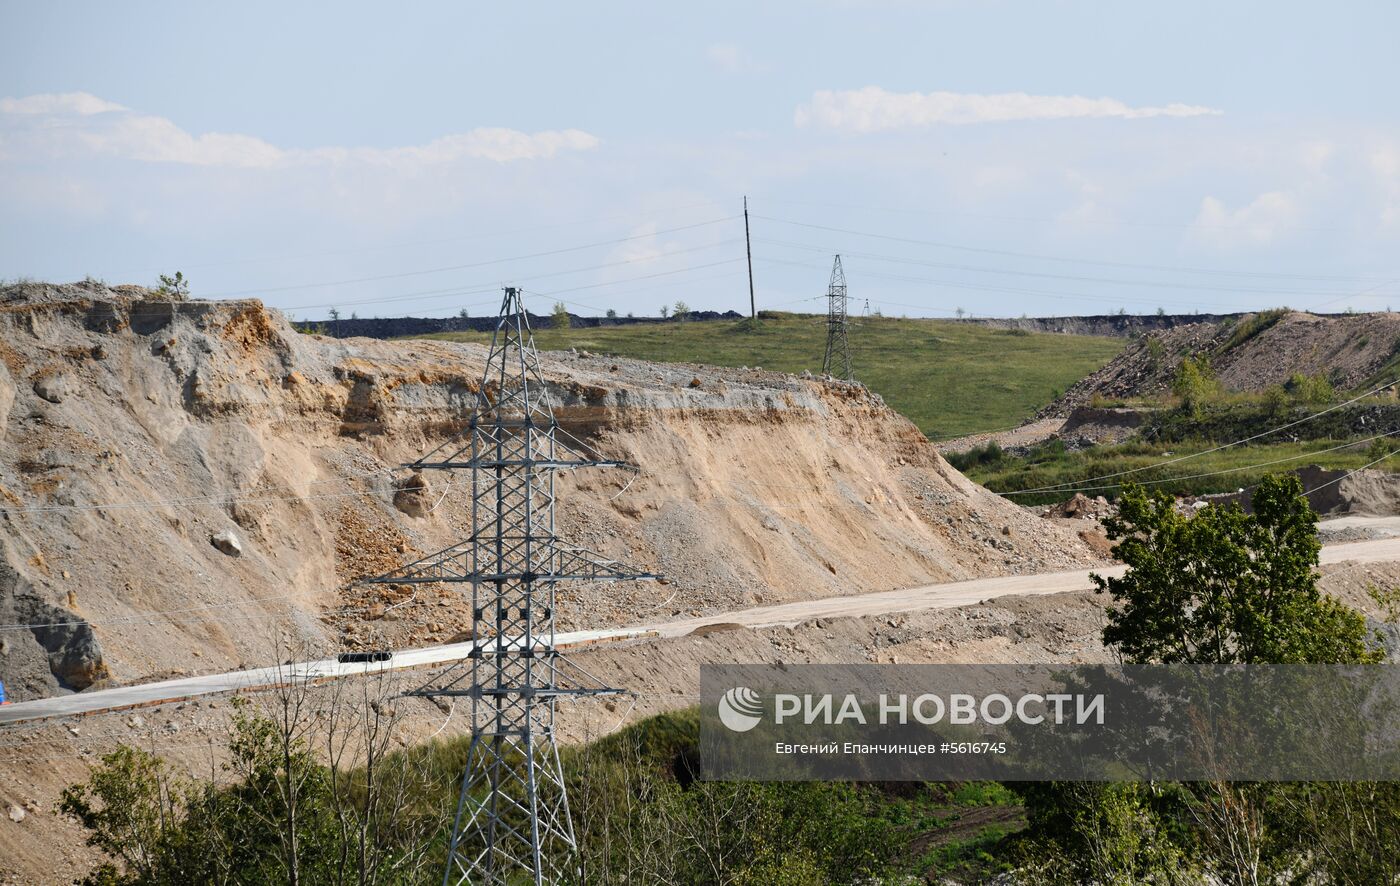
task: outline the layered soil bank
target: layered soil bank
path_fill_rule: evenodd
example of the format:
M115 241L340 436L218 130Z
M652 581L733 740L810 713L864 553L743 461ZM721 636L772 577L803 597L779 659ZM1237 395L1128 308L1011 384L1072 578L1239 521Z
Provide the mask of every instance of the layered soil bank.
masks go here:
M466 344L333 339L301 334L258 302L173 301L139 288L28 284L0 290L0 621L0 677L16 700L117 682L259 665L273 644L320 652L346 647L418 645L449 640L469 623L458 587L364 587L354 582L446 546L466 534L469 477L408 473L396 467L453 435L474 401L486 349ZM863 387L763 372L649 363L587 354L546 354L543 369L558 415L569 432L609 457L634 462L640 471L580 471L559 478L560 535L595 551L667 575L667 583L561 587L560 614L565 626L601 626L989 575L1050 571L1096 562L1083 542L970 483L949 466L914 426Z

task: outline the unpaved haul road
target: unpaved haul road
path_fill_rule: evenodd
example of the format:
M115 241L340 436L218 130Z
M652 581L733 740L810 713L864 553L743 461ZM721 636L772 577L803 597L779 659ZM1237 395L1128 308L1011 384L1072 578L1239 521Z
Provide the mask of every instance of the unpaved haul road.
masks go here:
M66 717L173 702L205 695L266 689L294 681L319 681L402 669L447 664L467 659L472 643L459 643L439 646L397 651L389 661L380 663L341 663L334 659L295 663L265 668L220 673L61 696L0 706L0 726L21 722ZM635 628L558 633L555 644L561 648L576 648L602 642L639 638L644 635Z
M798 624L818 618L873 616L963 606L1006 595L1036 595L1089 590L1091 571L1106 576L1122 575L1126 567L1118 566L1097 569L979 579L755 608L697 618L611 630L578 631L558 634L557 645L567 648L617 640L684 636L697 628L714 624L736 624L751 628ZM464 643L395 652L392 661L380 664L343 664L327 660L150 683L0 706L0 725L102 712L187 699L198 696L270 688L293 679L323 680L393 669L420 667L464 660L471 646ZM1321 551L1321 564L1345 562L1400 561L1400 537L1327 545Z
M978 579L845 597L828 598L777 605L648 626L643 628L663 637L682 636L702 626L721 623L736 624L751 628L794 625L820 618L875 616L891 613L958 607L1005 595L1035 595L1090 590L1094 586L1089 577L1092 572L1108 577L1120 576L1127 570L1124 565L1092 569ZM1323 565L1347 561L1375 562L1400 560L1400 537L1325 545L1319 558Z

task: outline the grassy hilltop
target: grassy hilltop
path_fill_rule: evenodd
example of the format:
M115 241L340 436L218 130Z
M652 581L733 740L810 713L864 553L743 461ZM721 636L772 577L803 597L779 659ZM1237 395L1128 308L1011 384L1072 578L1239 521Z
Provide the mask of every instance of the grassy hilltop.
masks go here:
M1016 425L1117 354L1124 346L1123 340L1099 337L1016 332L942 320L869 317L853 321L849 334L855 375L931 437L943 438ZM826 335L825 316L764 312L756 329L746 321L671 322L666 324L535 330L537 346L548 351L575 348L661 362L688 362L730 367L748 366L795 373L820 370ZM455 341L489 341L489 333L438 333L424 337Z

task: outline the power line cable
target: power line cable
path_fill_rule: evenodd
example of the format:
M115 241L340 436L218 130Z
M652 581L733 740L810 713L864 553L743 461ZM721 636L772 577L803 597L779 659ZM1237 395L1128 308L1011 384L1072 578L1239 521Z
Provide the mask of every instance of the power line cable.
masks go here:
M1049 290L1045 290L938 279L864 270L862 276L982 292L993 292L1022 295L1031 295L1066 301L1095 301L1116 304L1133 303L1151 305L1171 305L1183 307L1200 308L1200 302L1182 302L1171 300L1095 295ZM808 263L763 257L758 261L806 268L814 268ZM945 313L954 313L950 310L917 305L905 305Z
M1322 489L1338 483L1352 476L1360 471L1368 469L1383 461L1390 458L1400 452L1400 449L1396 449L1358 468L1348 471L1340 476L1311 488L1304 491L1304 495L1309 495Z
M734 220L738 216L731 216L619 238L534 253L470 263L340 280L288 285L230 292L207 294L206 298L225 298L241 296L255 296L262 294L372 282L482 267L514 261L534 259L650 238L660 235L694 229Z
M1208 449L1140 467L1093 477L1080 481L1072 481L1026 490L1019 490L1005 495L1024 495L1045 492L1067 490L1089 483L1138 473L1214 453L1256 440L1302 424L1350 405L1393 385L1400 383L1400 379L1393 379L1345 401L1277 427L1266 430L1253 435Z
M781 218L752 214L754 218L800 227L824 231L966 252L1065 263L1070 263L1134 269L1142 269L1182 273L1209 274L1250 277L1263 275L1246 271L1146 264L1075 258L969 246L939 241L925 240L816 224ZM1319 277L1307 277L1307 279L1326 279Z
M1396 431L1347 442L1323 449L1241 466L1181 476L1139 481L1137 485L1160 485L1248 471L1283 463L1311 458L1328 453L1369 443L1379 439L1393 437L1400 432ZM1121 483L1087 487L1083 486L1074 487L1076 492L1091 491L1099 491L1120 488L1125 484ZM997 494L1005 495L1015 495L1024 493L1014 491Z
M1038 272L941 262L847 250L843 253L854 257L886 262L979 273L1118 285L1234 293L1238 292L1272 294L1286 297L1292 295L1338 295L1342 298L1352 297L1354 293L1339 294L1336 290L1269 289L1189 283L1097 277L1081 275ZM787 247L826 253L833 251L830 247L820 247L780 240L762 239L758 242ZM1373 288L1387 285L1387 281Z
M114 271L110 276L131 273L149 273L176 267L186 270L219 267L242 264L264 263L393 250L452 243L468 242L602 222L636 217L635 213L619 213L605 216L476 234L390 244L365 245L315 252L269 256L258 256L199 263L170 262L161 267L149 267ZM714 203L708 201L663 209L662 214L678 213L692 209L712 207Z
M334 308L364 304L375 304L408 300L424 300L453 297L499 290L501 284L497 282L486 282L442 289L420 291L391 296L374 297L306 305L274 305L278 310L291 311L321 307ZM740 240L736 238L728 239L653 255L642 256L578 268L527 275L516 279L537 280L622 266L657 261L667 258L732 245ZM477 305L492 304L497 302L481 302ZM612 285L605 283L596 285Z
M791 205L819 206L836 209L918 215L946 215L993 220L1053 224L1080 224L1110 226L1163 228L1189 230L1253 230L1250 226L1220 225L1204 225L1197 223L1142 222L1129 220L1068 218L1064 216L1044 218L990 214L953 210L866 206L815 201L806 201L764 198L764 202ZM1327 233L1350 233L1347 229L1309 227L1295 230ZM1316 279L1324 279L1310 275L1298 275ZM1260 225L1257 229L1264 229L1268 225Z

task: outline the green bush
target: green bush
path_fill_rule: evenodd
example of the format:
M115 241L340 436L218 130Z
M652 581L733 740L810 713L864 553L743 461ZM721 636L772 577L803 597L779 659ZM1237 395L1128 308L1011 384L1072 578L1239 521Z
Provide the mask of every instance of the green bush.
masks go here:
M1199 417L1207 406L1221 395L1221 385L1215 377L1208 356L1202 355L1196 358L1186 357L1181 362L1172 388L1173 392L1180 400L1182 410L1194 418Z
M1311 404L1325 404L1330 402L1334 399L1335 393L1333 386L1322 373L1310 376L1300 373L1295 373L1284 385L1285 390L1300 402Z
M983 445L972 448L963 452L949 453L946 457L949 463L958 470L963 472L976 468L991 468L1003 462L1006 457L1004 452L994 439Z

